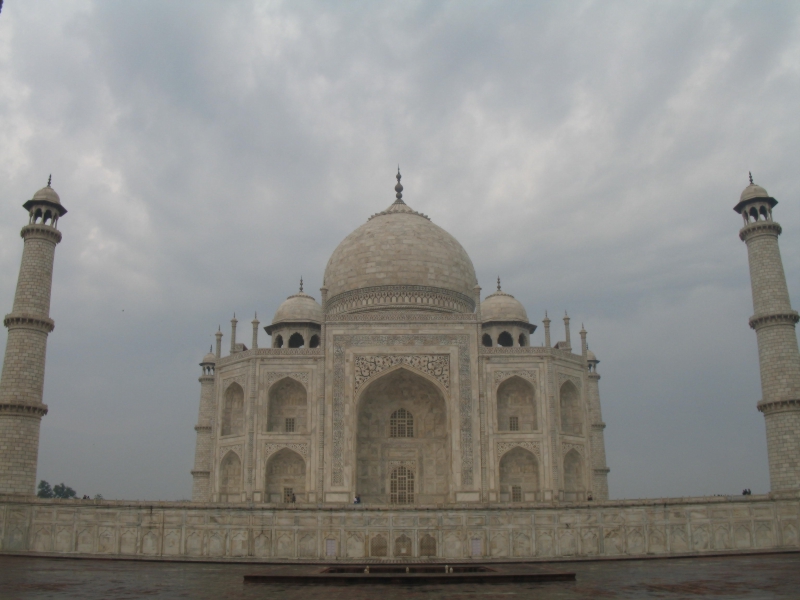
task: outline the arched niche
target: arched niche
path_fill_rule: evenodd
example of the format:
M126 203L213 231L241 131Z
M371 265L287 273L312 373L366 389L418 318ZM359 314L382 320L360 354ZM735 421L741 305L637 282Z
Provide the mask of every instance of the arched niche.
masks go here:
M294 332L290 337L288 343L288 348L305 348L305 342L303 336L298 332Z
M577 501L583 499L585 489L583 459L576 449L573 448L566 453L563 460L564 476L564 492L566 501Z
M224 457L220 464L219 471L219 484L220 500L223 502L236 502L241 500L242 484L242 465L240 457L233 451L229 451Z
M576 435L583 435L583 413L580 400L580 393L576 386L570 381L566 381L560 388L559 401L561 429L562 433Z
M294 494L297 502L306 501L306 464L304 459L297 453L285 447L269 457L266 465L265 482L265 498L267 502L278 503L291 501L291 494Z
M537 457L531 452L521 447L514 447L501 457L499 468L500 500L504 502L530 502L538 499L539 485L539 465Z
M505 347L513 347L514 343L512 335L507 331L502 331L498 337L498 341L497 342L498 346Z
M514 431L530 432L538 430L537 409L535 399L535 392L532 384L518 375L505 380L498 386L496 394L498 430L503 432Z
M267 431L271 432L294 433L307 433L307 414L308 410L307 391L301 383L291 377L285 377L272 385L269 390L268 397L268 407L267 416L268 422Z
M384 373L365 387L358 398L356 442L356 492L365 503L391 503L392 472L401 466L410 472L414 485L413 497L404 496L406 503L442 503L448 501L450 474L450 456L446 406L444 394L437 384L420 374L404 367L400 367ZM407 423L413 422L412 436L392 436L392 414L397 418L402 415L408 432Z
M244 390L238 383L234 382L226 390L224 394L221 433L222 436L236 435L242 435L244 428Z

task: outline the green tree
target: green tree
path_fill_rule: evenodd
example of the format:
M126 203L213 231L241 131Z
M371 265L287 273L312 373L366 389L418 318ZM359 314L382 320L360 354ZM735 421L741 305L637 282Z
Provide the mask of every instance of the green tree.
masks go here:
M55 498L67 499L76 497L76 493L73 489L65 485L63 482L53 487L53 493Z
M38 486L37 497L42 498L54 498L54 493L50 485L47 481L41 480Z
M102 495L103 494L96 494L94 498L96 500L102 500L104 499Z

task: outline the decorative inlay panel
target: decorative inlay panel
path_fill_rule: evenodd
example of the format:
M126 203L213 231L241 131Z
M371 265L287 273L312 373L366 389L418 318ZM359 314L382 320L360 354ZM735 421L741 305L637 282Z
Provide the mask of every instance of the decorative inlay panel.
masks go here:
M540 459L541 457L541 446L540 442L529 442L522 441L518 442L497 442L496 449L497 447L497 455L498 459L513 448L518 447L528 450Z
M240 374L235 376L223 379L222 384L222 389L223 393L233 382L237 383L241 386L243 390L247 388L246 383L248 378L248 374Z
M296 452L307 459L308 457L308 443L266 443L264 447L264 459L266 460L268 457L282 449L286 448Z
M378 346L383 347L396 346L400 347L427 346L456 346L458 350L458 366L460 395L459 399L462 485L473 485L472 393L468 335L437 334L406 334L384 335L362 334L364 335L333 335L333 370L332 485L339 486L344 484L344 453L345 375L345 361L346 349L350 347Z
M562 456L566 455L570 450L574 449L583 457L585 456L584 447L582 444L578 444L562 442Z
M565 381L571 381L576 387L579 391L581 388L581 378L576 376L558 372L558 384L559 390Z
M327 322L401 322L399 323L414 322L446 321L453 322L468 321L473 322L477 321L477 316L473 313L454 313L420 312L401 310L385 310L381 311L362 313L347 313L327 316Z
M390 460L388 464L389 464L389 472L396 468L405 467L415 473L416 473L416 461Z
M243 458L242 449L242 444L236 444L232 445L222 446L218 448L219 459L222 459L228 451L235 451L241 460Z
M536 371L530 370L519 370L515 371L494 371L494 383L497 385L504 380L514 376L518 376L528 380L535 384L537 380L537 375Z
M388 285L363 288L341 293L327 300L324 311L330 316L350 312L368 311L377 308L393 308L444 311L458 313L472 314L475 308L474 299L455 291L436 287L405 285Z
M271 387L273 383L285 377L289 377L298 381L304 385L304 387L308 388L309 383L309 373L305 371L303 372L267 372L265 379L267 388Z
M355 374L355 389L356 393L365 382L375 375L397 365L408 365L433 377L438 381L448 390L450 386L450 357L448 353L439 355L364 355L356 356L354 368Z

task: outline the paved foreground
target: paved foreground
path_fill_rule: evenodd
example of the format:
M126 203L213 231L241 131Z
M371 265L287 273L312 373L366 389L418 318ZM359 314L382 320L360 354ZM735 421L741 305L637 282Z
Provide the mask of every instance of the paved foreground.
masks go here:
M182 563L62 559L0 556L0 598L7 600L22 598L138 599L199 598L307 600L311 597L353 600L379 598L383 600L404 599L509 598L568 600L588 598L609 599L657 598L662 599L708 598L723 599L800 599L800 553L789 554L645 560L548 563L547 570L569 571L577 573L577 581L540 584L476 584L425 586L402 586L330 587L324 586L243 584L243 575L274 571L303 573L323 567L277 565L272 566L202 563ZM540 571L544 565L539 564L529 567Z

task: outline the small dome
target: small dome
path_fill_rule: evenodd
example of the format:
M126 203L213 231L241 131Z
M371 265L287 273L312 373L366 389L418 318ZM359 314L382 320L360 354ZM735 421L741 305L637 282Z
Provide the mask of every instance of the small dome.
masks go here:
M200 364L206 364L208 363L215 364L216 360L216 356L213 353L209 352L203 358Z
M764 187L752 183L746 187L741 194L740 198L740 202L741 202L757 198L771 198Z
M309 322L321 324L324 319L323 309L315 299L302 291L287 298L280 306L276 312L272 322L273 325L284 322Z
M60 198L53 188L49 185L35 192L32 200L37 201L45 201L60 204Z
M587 350L587 359L588 361L599 362L599 361L596 357L596 356L591 350Z
M481 304L481 315L483 323L494 321L520 321L525 323L529 323L526 311L522 304L511 295L499 290L486 298Z

